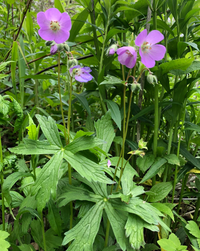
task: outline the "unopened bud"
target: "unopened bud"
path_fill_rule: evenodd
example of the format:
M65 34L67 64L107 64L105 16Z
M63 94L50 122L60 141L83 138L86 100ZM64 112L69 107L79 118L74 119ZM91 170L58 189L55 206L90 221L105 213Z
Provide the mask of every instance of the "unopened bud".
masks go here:
M69 45L65 42L63 45L63 49L68 52L70 51L70 49Z
M78 65L78 61L75 59L70 59L70 61L69 59L67 63L68 69L69 69L73 67L74 66Z
M55 54L58 50L58 48L57 44L53 44L55 45L52 45L50 51L51 55Z
M117 44L112 44L114 45L111 45L108 49L106 53L106 55L111 55L115 54L115 53L117 50Z
M148 73L147 78L148 83L153 84L155 83L156 85L158 83L157 78L155 75L149 74Z
M140 90L139 91L141 90L141 85L135 81L131 84L131 90L132 92Z

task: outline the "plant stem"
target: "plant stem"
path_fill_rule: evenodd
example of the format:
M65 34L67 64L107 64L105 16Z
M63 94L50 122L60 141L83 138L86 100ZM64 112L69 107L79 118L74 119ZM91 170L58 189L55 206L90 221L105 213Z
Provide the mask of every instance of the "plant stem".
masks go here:
M198 198L196 203L196 207L194 215L193 220L196 221L198 217L199 207L200 209L200 198Z
M42 229L43 243L44 247L44 251L47 251L46 244L45 232L43 218L43 213L41 213L41 221Z
M5 231L5 206L4 201L3 186L4 179L3 170L3 156L2 149L1 134L0 136L0 163L1 175L0 173L1 177L1 187L2 203L2 217L3 231Z
M66 130L66 126L64 116L62 101L61 95L60 80L60 52L58 52L58 82L59 96L61 109L61 113L63 122L64 129L64 133L66 144L67 146L68 142Z
M107 218L106 232L105 240L104 247L107 247L108 243L109 235L110 226L110 222Z
M169 155L171 153L171 149L173 134L173 127L170 125L169 135L168 146L167 154ZM163 182L166 182L167 180L168 175L169 171L169 163L166 167L163 179Z

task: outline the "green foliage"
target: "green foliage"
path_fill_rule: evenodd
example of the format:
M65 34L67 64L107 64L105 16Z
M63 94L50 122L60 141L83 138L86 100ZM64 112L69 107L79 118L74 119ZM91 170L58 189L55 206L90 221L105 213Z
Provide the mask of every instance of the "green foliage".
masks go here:
M0 230L0 240L1 250L4 251L8 251L8 249L10 246L9 242L5 240L9 235L10 234L5 231Z
M169 237L169 239L162 239L158 241L158 243L161 247L167 251L183 250L187 250L187 246L183 246L180 241L176 235L172 233Z

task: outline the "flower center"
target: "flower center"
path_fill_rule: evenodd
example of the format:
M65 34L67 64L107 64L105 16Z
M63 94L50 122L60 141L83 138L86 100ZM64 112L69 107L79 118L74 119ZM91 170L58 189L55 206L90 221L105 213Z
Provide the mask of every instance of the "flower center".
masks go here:
M126 50L126 54L128 54L128 56L134 57L133 56L129 50Z
M148 42L144 42L141 47L143 53L148 53L149 50L151 50L151 44Z
M79 76L82 74L84 74L84 71L83 73L81 68L80 68L78 69L77 69L75 74Z
M58 21L51 21L50 24L50 29L56 32L56 31L60 30L60 25Z

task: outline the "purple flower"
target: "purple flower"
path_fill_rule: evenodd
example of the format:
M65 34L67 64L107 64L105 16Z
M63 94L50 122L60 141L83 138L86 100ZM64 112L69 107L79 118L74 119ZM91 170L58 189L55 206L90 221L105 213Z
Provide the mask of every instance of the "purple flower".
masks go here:
M137 58L137 54L134 48L135 47L128 46L124 46L126 47L122 47L118 49L117 48L118 60L122 65L124 65L129 68L133 68L135 66Z
M140 47L139 52L141 57L141 61L146 67L151 68L155 66L155 61L157 61L161 60L164 56L166 52L166 48L162 45L156 43L158 43L164 39L164 38L163 34L156 30L151 31L148 35L147 32L147 30L145 29L138 35L135 41L135 44Z
M115 54L115 49L111 48L110 49L108 54L111 55Z
M89 72L93 71L89 68L91 67L82 67L78 65L71 67L69 71L70 71L70 74L72 77L72 73L74 69L76 69L75 74L75 79L80 82L87 82L93 79L93 77Z
M50 8L45 12L39 12L37 15L37 23L39 24L40 28L38 32L41 37L45 40L54 40L57 44L65 42L69 37L70 33L69 32L71 28L71 20L68 14L66 13L60 13L59 9L54 8Z
M111 162L108 158L107 165L108 169L111 165Z
M55 54L57 52L58 48L57 44L53 44L55 45L52 45L50 51L51 55Z

